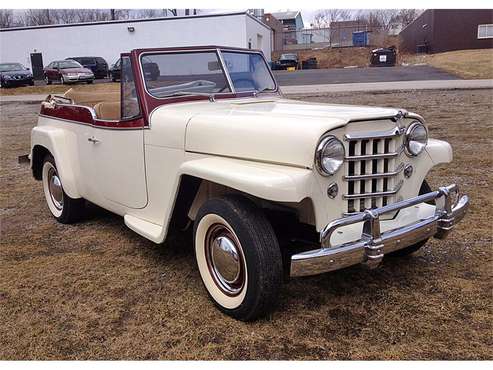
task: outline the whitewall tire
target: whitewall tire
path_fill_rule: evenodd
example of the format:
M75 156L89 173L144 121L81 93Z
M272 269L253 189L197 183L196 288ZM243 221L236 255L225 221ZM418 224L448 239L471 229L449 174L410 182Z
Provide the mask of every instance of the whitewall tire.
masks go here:
M202 205L196 217L194 228L194 238L196 259L201 278L209 295L221 311L239 320L248 321L267 314L274 309L277 303L282 281L282 259L277 240L271 225L262 212L253 202L243 197L232 195L209 200Z
M82 216L84 209L84 202L83 198L77 199L70 198L65 192L53 157L49 153L43 161L42 174L42 181L45 198L49 209L52 214L59 222L67 224L78 221Z

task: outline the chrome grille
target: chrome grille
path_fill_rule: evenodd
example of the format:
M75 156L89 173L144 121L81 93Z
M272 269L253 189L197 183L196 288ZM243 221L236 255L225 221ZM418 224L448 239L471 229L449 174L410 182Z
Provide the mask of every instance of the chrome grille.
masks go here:
M349 134L345 135L347 155L345 159L346 163L346 174L343 179L347 182L347 191L344 197L347 203L347 213L352 213L383 206L395 202L397 193L402 185L403 181L400 175L405 165L400 161L400 157L404 150L403 135L403 130L396 128L390 131L374 133L370 135L360 134Z

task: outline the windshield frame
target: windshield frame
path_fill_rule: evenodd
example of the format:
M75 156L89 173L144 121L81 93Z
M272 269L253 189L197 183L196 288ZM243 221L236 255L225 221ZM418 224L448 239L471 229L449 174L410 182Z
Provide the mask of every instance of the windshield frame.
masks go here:
M176 101L177 96L158 97L152 94L148 89L144 73L143 60L147 55L164 54L171 54L213 52L217 55L222 71L228 83L229 91L227 92L210 93L209 96L213 98L227 97L232 98L251 96L255 96L259 93L279 94L279 88L276 80L266 60L264 55L261 51L230 48L213 48L179 48L167 50L151 51L145 51L139 54L139 58L140 76L144 90L150 97L159 101L165 101L167 100ZM256 54L260 55L265 64L270 77L274 83L274 89L262 92L255 90L250 90L236 91L229 72L225 64L222 54L223 51L228 52L237 53ZM182 101L191 100L196 100L197 97L208 98L202 94L195 94L193 91L189 94L178 97Z

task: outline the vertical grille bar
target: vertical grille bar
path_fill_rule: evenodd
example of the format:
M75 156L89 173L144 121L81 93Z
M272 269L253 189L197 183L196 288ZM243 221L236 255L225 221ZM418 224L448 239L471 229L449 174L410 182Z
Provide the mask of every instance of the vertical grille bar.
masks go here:
M384 154L385 152L385 140L381 139L378 143L378 154ZM384 173L384 159L380 159L379 161L378 159L378 164L377 173ZM377 179L377 183L376 190L377 192L381 192L384 190L383 187L383 179L379 178L381 179ZM376 203L376 207L382 207L383 197L378 197Z
M372 174L373 172L373 160L367 160L366 163L366 174ZM372 192L372 180L366 180L365 183L365 193L369 193ZM364 209L367 209L372 208L372 199L370 198L364 198ZM368 142L367 147L368 147L367 154L374 154L373 151L373 141L371 138Z
M402 145L402 137L396 131L396 134L382 137L377 135L373 138L365 137L360 139L354 138L348 138L348 155L346 168L347 180L347 195L353 195L347 198L347 212L350 213L358 212L373 208L385 206L395 201L396 197L392 195L380 196L371 194L394 190L396 185L398 184L396 171L400 162L400 154L393 153L399 153ZM350 157L381 155L384 154L392 154L395 156L370 158L352 159ZM369 196L357 196L362 194L366 194Z

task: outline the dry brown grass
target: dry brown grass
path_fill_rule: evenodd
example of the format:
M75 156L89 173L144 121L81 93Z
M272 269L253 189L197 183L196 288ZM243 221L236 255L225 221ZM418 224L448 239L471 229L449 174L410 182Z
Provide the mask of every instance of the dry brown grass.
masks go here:
M4 88L0 89L0 95L6 96L17 95L42 94L61 94L65 92L71 88L75 88L80 91L97 92L112 91L116 88L119 88L120 84L118 83L99 83L95 84L85 84L67 85L57 84L37 86L25 86L13 88Z
M466 79L493 79L493 49L480 49L478 50L464 50L426 55L404 55L400 56L401 62L408 63L426 63Z
M93 207L85 221L73 226L57 224L46 207L40 183L33 180L27 167L17 165L17 156L29 152L29 130L35 123L38 104L4 103L1 107L0 135L1 139L0 196L1 233L0 250L0 359L493 359L492 266L493 169L492 146L492 90L458 90L367 94L346 94L311 97L312 101L398 106L422 113L430 124L431 136L450 141L455 150L454 164L435 169L429 179L433 185L456 182L471 195L472 205L469 214L447 241L433 240L412 258L385 260L380 269L368 271L358 266L333 273L293 280L284 285L280 308L269 318L249 324L236 321L220 313L207 298L196 268L189 234L172 236L164 245L158 246L140 237L125 227L121 218Z

